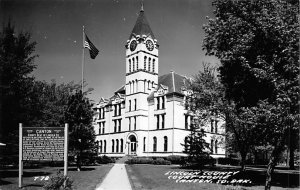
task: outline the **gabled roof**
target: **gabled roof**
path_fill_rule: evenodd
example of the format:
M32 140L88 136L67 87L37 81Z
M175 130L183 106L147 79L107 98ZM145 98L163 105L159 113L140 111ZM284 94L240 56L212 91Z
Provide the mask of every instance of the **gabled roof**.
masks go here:
M183 96L182 90L182 86L183 88L185 84L185 80L187 80L187 77L180 75L172 71L172 72L169 73L161 76L158 79L158 87L161 86L167 86L168 88L168 92L167 94L171 93L175 93L182 94ZM148 100L152 100L154 97L154 92L159 89L156 89L155 91L151 93L148 97Z
M137 19L134 27L130 35L129 39L138 35L140 35L141 38L143 36L141 35L151 36L153 40L154 39L155 39L154 35L146 18L143 8L142 8Z
M115 95L117 93L121 94L125 94L125 85L124 85L116 91L115 90Z

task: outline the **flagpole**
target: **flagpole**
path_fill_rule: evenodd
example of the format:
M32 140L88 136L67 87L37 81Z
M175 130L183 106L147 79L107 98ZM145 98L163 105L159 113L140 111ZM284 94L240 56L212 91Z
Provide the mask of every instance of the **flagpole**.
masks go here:
M84 83L84 46L85 38L84 34L85 36L84 26L83 24L83 39L82 54L82 86L81 87L82 93L83 95Z

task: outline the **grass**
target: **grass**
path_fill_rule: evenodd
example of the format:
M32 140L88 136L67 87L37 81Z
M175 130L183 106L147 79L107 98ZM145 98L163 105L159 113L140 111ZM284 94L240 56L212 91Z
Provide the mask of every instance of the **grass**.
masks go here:
M259 189L264 189L264 171L248 171L244 173L239 173L234 176L242 179L249 179L253 182L248 186L234 185L224 185L213 183L201 183L197 182L181 183L176 183L176 180L168 179L168 175L164 175L169 171L179 172L180 171L194 171L189 169L183 169L178 166L166 166L144 165L125 165L133 188L135 190L149 189L158 190L162 189L167 190L179 190L183 189L188 190L205 189L209 190L213 189L220 190L226 190ZM278 173L274 175L274 183L271 189L280 190L295 189L299 189L299 174L278 174ZM212 168L211 171L231 171L230 169ZM203 171L210 170L207 169Z
M106 165L83 167L82 171L78 172L75 167L69 167L68 171L68 175L73 181L73 190L94 190L98 184L102 182L102 181L113 165L111 164ZM23 190L41 190L43 186L45 181L40 179L40 177L35 180L35 177L40 176L51 176L56 174L59 169L63 172L63 167L43 167L45 168L31 169L25 169L23 176ZM0 170L0 190L11 190L18 189L18 169L10 169L8 170Z

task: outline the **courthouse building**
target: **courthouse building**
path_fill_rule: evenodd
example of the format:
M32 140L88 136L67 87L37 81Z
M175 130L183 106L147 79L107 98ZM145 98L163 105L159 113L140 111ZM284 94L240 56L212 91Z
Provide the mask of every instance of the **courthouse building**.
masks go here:
M185 81L189 79L172 71L169 73L159 76L159 44L152 31L142 8L133 29L125 46L126 52L125 56L126 60L125 84L114 92L110 98L101 98L99 102L94 108L97 113L94 119L94 127L96 134L96 140L99 146L98 151L98 155L117 156L131 155L144 156L158 156L183 155L185 137L190 134L189 127L190 127L191 117L185 107L185 96L187 93L184 87ZM225 153L222 142L224 141L224 129L222 128L223 122L217 118L212 119L205 128L206 134L206 139L211 145L212 150L211 155L214 157L224 157Z

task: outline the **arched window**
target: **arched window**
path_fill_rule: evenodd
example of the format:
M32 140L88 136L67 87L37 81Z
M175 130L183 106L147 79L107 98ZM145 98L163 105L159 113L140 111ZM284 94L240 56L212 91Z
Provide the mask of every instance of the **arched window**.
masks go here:
M135 59L133 57L132 60L133 66L132 71L136 70L135 69Z
M153 152L156 152L157 150L157 138L155 137L153 137Z
M131 111L131 100L129 100L129 111Z
M123 139L121 139L120 142L120 152L123 152Z
M167 136L164 136L164 151L167 151L168 147L168 140Z
M129 58L129 72L131 72L131 60Z
M148 69L147 68L147 62L146 64L147 57L145 55L144 60L144 70Z
M116 143L116 152L119 152L119 140L117 138Z
M151 69L151 58L149 56L148 63L148 70L150 73Z
M138 70L138 64L139 66L138 61L138 56L136 56L136 70Z
M144 137L143 140L143 150L145 153L146 149L146 137Z
M153 59L152 66L152 72L155 72L155 59Z
M104 140L104 153L106 153L106 140Z
M100 142L99 148L99 152L102 153L102 139Z
M146 92L147 81L145 79L144 82L144 92Z
M129 94L131 94L132 89L132 85L130 81L129 83Z
M135 83L136 85L135 92L138 92L138 80L136 79Z
M135 93L135 81L132 81L132 93Z
M112 140L112 152L114 152L114 148L115 144L114 146L114 140Z
M215 143L215 154L219 153L218 152L218 140L216 140Z
M215 152L213 151L214 145L213 139L211 139L211 153Z

